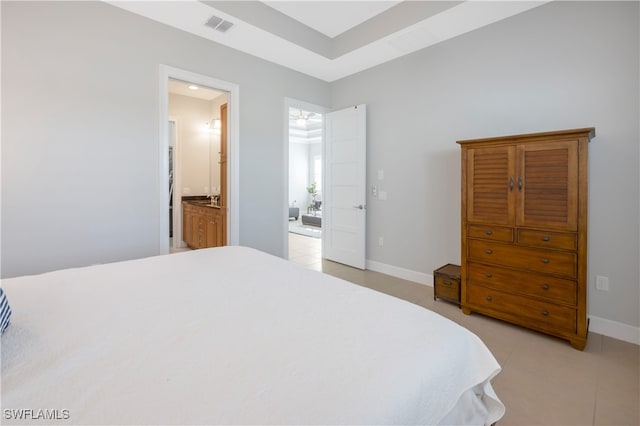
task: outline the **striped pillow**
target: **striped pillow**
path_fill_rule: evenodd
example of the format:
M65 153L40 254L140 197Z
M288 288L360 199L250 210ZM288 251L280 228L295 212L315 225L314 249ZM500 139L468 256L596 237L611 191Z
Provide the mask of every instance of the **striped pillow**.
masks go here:
M0 287L0 334L4 333L5 329L9 326L10 322L10 317L12 312L5 294L3 290Z

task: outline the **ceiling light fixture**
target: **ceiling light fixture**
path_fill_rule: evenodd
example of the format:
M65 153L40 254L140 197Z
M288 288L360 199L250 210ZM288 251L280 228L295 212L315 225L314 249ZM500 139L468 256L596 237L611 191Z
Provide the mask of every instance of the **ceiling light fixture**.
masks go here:
M299 126L306 126L308 118L309 118L309 114L305 114L302 110L299 110L299 113L296 119L296 124Z
M195 90L194 91L199 89L199 87L193 84L192 84L187 87L191 90Z

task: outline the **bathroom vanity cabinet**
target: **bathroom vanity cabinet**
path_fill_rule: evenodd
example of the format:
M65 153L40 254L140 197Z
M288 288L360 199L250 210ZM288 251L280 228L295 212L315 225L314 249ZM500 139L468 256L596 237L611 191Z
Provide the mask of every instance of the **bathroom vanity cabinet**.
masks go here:
M188 247L195 249L224 246L226 243L226 229L225 216L221 207L191 202L183 202L183 238Z

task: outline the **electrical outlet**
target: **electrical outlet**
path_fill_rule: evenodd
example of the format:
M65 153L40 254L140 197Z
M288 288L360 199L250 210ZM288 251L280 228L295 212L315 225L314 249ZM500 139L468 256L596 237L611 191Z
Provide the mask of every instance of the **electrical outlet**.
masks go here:
M602 291L609 291L609 281L608 277L604 276L601 276L597 275L596 278L596 289Z
M377 192L377 187L376 185L372 185L372 195L375 197L377 197L378 191Z
M379 246L383 246L384 244L384 239L383 237L379 237Z

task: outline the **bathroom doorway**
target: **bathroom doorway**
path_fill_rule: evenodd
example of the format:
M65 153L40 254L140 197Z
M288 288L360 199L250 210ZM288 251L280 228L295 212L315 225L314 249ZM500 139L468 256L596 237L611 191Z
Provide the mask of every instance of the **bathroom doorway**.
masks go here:
M238 185L239 179L238 170L239 158L238 145L239 89L237 85L186 71L161 65L160 91L165 95L160 97L160 182L164 182L160 197L160 229L159 252L164 254L184 248L182 229L182 196L224 199L225 224L224 229L226 244L237 245L239 236Z
M222 223L226 222L225 202L226 198L226 108L229 94L226 92L171 78L169 82L169 100L168 104L169 120L169 168L170 252L185 250L187 238L183 234L183 217L182 200L217 200L216 206L223 208L216 210L216 220ZM226 246L226 229L220 241Z

